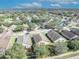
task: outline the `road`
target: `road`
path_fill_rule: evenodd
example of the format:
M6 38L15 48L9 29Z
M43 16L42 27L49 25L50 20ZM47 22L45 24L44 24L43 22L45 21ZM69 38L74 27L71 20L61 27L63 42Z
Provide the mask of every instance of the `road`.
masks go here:
M76 57L66 58L69 59L79 59L79 56L74 56Z

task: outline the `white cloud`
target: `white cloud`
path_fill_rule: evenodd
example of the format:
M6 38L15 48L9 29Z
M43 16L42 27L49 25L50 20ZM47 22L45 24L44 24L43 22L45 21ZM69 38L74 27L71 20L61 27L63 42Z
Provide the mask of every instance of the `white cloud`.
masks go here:
M68 2L79 1L79 0L35 0L38 1L42 1L40 2L44 1L48 1L59 2Z
M37 0L35 1L46 2L46 1L51 2L63 4L70 4L70 3L74 4L78 4L79 2L79 0Z
M51 1L60 2L72 2L76 0L53 0Z
M59 4L50 4L51 7L63 7Z
M79 4L78 2L72 2L72 4Z
M31 3L24 3L16 6L15 8L41 8L42 6L42 4L40 3L35 2Z

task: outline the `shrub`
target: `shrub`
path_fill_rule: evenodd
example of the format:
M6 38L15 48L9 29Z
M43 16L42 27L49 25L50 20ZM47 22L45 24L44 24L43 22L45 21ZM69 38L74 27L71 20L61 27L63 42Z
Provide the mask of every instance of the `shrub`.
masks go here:
M21 31L25 28L24 27L23 25L17 25L15 29L12 31L16 32Z
M70 50L75 50L73 51L79 50L79 40L72 40L68 41L68 46Z
M60 54L65 53L68 51L67 42L56 42L54 46L54 51L56 55Z
M36 57L47 57L49 55L49 51L47 46L45 45L42 45L38 46L34 46L34 51L36 55Z
M6 59L26 59L26 51L23 46L18 44L14 44L13 48L9 50L6 51L4 56L5 58Z
M54 46L53 45L49 45L48 47L50 54L48 55L53 56L55 55Z

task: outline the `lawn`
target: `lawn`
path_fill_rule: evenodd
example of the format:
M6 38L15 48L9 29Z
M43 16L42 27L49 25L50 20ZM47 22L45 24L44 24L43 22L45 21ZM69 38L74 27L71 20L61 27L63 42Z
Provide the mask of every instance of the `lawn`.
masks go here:
M40 59L65 59L76 56L79 56L79 49L78 51L74 51L63 54L56 56L44 58L37 58Z
M15 36L11 36L10 39L7 49L11 49L15 42L16 38Z

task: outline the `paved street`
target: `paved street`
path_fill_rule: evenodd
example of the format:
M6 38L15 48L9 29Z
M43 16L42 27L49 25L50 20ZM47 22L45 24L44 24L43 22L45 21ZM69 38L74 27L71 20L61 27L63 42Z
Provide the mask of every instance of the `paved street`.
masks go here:
M70 59L79 59L79 56L74 56L76 57L67 58Z

